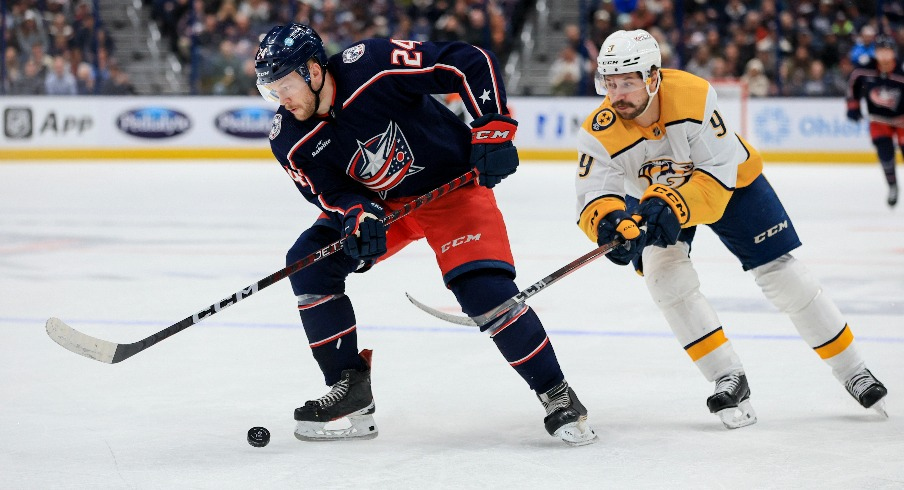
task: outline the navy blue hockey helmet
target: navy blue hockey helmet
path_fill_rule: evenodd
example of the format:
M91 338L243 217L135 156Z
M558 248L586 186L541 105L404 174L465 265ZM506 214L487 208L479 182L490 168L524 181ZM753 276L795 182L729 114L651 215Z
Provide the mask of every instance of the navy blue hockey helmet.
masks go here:
M255 59L255 68L257 76L257 86L263 97L268 100L278 102L278 98L267 86L293 72L298 72L310 87L311 79L307 64L308 60L313 59L322 67L326 67L327 58L323 42L319 35L309 26L296 23L292 23L287 25L274 27L265 35L260 44Z

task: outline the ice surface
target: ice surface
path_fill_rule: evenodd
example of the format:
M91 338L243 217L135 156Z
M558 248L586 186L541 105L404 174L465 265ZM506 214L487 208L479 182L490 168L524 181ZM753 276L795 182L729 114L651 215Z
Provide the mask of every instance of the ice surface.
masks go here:
M46 336L43 322L55 315L87 334L119 342L137 341L282 268L285 252L316 215L275 162L126 162L107 164L2 163L0 171L0 489L89 488L238 488L903 488L904 473L904 209L888 210L879 165L768 165L766 173L784 201L805 244L797 253L844 311L870 368L889 388L887 421L857 405L787 321L765 301L751 278L708 230L699 231L692 252L704 286L746 367L759 423L736 431L726 431L704 403L712 389L682 351L636 275L601 258L529 300L546 325L568 379L589 411L600 441L592 446L569 448L544 433L542 406L482 333L431 318L406 301L406 290L431 306L460 314L425 243L417 243L366 274L353 276L348 290L359 319L359 346L375 349L373 378L380 436L372 441L303 444L293 437L292 409L327 392L301 329L287 279L117 365L102 364L65 351ZM532 163L497 187L517 262L519 287L526 287L593 248L574 224L573 164ZM265 426L273 433L269 447L253 449L244 439L251 426Z

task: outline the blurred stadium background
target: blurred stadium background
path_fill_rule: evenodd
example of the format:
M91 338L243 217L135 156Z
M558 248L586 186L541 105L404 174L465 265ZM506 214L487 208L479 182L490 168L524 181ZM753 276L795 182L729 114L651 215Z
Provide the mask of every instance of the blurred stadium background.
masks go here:
M91 109L84 97L42 104L34 96L138 96L132 105L165 105L161 96L174 97L168 106L190 118L199 112L181 96L250 97L257 97L252 58L260 35L273 25L293 21L312 25L324 37L329 55L368 37L443 41L460 39L496 52L504 68L504 78L517 118L529 113L531 129L539 138L520 145L534 158L570 158L568 132L595 107L596 102L563 102L563 98L594 97L592 77L601 40L616 29L648 29L662 45L665 67L681 68L719 83L720 97L737 108L736 129L781 160L825 161L842 152L842 161L874 161L865 123L847 123L843 100L848 76L860 58L869 57L876 34L892 35L900 47L904 42L904 1L895 0L271 0L5 0L3 13L0 99L4 113L4 141L12 147L6 158L128 156L127 144L106 140L101 119L107 111ZM132 146L146 149L149 142L172 149L156 156L178 156L199 157L217 155L199 147L202 142L175 144L176 136L192 136L188 130L128 130L120 112L114 127L136 138ZM130 112L126 119L146 128L177 122L149 122L153 111ZM265 114L249 123L247 111L232 126L265 125ZM65 129L79 128L81 139L65 141ZM817 107L812 118L802 117L799 107ZM544 130L557 134L559 140L544 142ZM563 115L545 109L575 107ZM59 114L60 107L71 107L77 114ZM252 143L251 131L244 131L243 144ZM773 106L756 105L758 99L774 101ZM216 98L231 108L237 104ZM812 135L811 143L798 143Z

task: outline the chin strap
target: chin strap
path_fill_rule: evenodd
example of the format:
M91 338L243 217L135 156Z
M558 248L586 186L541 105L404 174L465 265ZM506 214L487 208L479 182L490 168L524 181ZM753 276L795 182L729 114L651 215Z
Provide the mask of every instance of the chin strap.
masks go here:
M319 108L321 100L320 98L320 94L325 86L326 80L325 75L326 75L324 71L322 78L321 88L315 91L311 85L309 84L312 92L315 96L315 107L314 112L316 116L316 114Z
M661 77L657 82L657 86L656 91L650 92L650 84L645 84L645 90L649 97L646 105L644 109L639 116L644 114L649 108L652 103L653 98L657 95L659 90L661 86Z
M316 115L321 101L320 94L324 88L326 83L326 68L314 59L317 64L321 67L322 77L322 81L320 89L315 91L313 88L310 75L305 77L304 73L299 70L296 70L306 81L315 98L314 115Z

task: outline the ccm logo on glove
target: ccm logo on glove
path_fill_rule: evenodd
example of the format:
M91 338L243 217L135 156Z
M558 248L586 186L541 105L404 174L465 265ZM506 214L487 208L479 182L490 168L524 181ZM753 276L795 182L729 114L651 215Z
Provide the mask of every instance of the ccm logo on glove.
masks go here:
M503 143L507 141L511 141L514 137L516 130L516 125L502 121L491 121L489 124L472 130L472 144L483 143Z
M516 171L519 161L517 150L512 143L517 129L517 121L501 114L492 113L479 117L472 122L472 148L470 158L471 166L478 171L478 184L486 187L491 188Z

